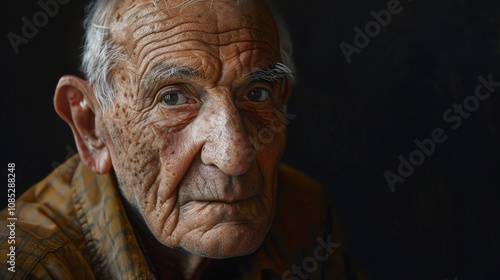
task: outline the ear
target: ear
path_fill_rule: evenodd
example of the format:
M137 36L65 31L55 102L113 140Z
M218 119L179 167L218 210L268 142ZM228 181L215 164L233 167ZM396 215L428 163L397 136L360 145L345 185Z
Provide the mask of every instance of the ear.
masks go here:
M103 141L98 136L95 129L96 121L95 111L93 107L95 103L92 89L86 81L74 76L68 75L62 77L59 81L55 92L54 101L55 110L58 114L71 128L73 133L80 157L83 163L96 174L104 174L109 172L112 166L110 155L108 149Z

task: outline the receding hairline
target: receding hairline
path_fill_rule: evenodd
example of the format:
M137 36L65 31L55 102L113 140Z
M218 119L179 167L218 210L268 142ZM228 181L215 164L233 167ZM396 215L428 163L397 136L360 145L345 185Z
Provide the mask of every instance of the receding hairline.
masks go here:
M272 33L274 38L279 42L279 34L277 26L277 21L270 8L263 0L242 1L230 0L185 0L176 5L170 6L168 0L164 0L166 4L158 4L154 8L150 5L156 1L152 0L144 0L140 3L135 3L129 7L124 0L117 0L119 4L114 5L108 12L108 19L111 19L107 26L112 34L111 39L117 43L121 43L126 44L129 38L117 38L117 31L126 30L130 27L133 26L129 32L136 32L140 30L143 32L157 33L157 29L161 32L163 29L156 27L164 23L169 25L168 29L176 29L181 27L185 23L196 23L194 22L209 24L215 23L222 30L228 20L238 19L246 22L246 28L251 30L260 27L259 32L266 31L266 33ZM222 9L229 8L229 13L222 13L214 7L216 2L223 3ZM186 9L202 3L208 4L208 10L203 7L197 10L188 10ZM242 3L247 3L251 6L251 10L247 9ZM208 17L208 20L204 22L202 17ZM211 18L213 15L217 18L215 21ZM229 28L224 32L233 30ZM169 24L168 21L174 21Z

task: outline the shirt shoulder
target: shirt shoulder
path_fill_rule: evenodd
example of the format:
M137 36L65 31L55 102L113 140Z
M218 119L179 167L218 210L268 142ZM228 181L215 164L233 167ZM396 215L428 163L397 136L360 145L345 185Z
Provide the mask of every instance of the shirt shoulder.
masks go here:
M279 170L279 184L277 194L277 198L275 220L275 224L283 230L290 232L318 235L324 232L329 214L329 202L325 191L318 181L291 167L281 164Z
M34 227L23 222L0 221L0 227L8 229L6 234L0 234L0 260L3 265L0 270L0 279L72 279L76 278L89 279L93 279L93 275L85 259L75 245L60 231L54 231L48 228L42 226Z
M78 239L81 234L81 229L80 225L76 219L76 210L73 201L73 194L72 181L75 174L75 170L80 162L79 157L75 156L57 168L44 179L33 186L15 200L15 209L3 209L0 213L0 220L6 220L9 218L16 217L18 223L22 223L27 232L31 232L36 229L43 229L43 234L49 234L60 231L70 239Z
M7 230L0 231L0 262L5 265L0 269L1 279L15 279L34 278L38 279L51 278L68 279L75 275L84 276L88 279L92 279L91 273L87 267L85 259L82 255L80 249L85 245L80 224L77 220L73 200L71 184L75 169L80 161L78 157L74 157L54 170L50 175L29 189L16 200L14 209L5 209L0 212L0 227Z
M311 279L331 279L338 280L343 279L343 265L340 237L334 234L333 227L339 227L332 219L329 201L325 191L318 181L291 167L280 164L278 177L279 181L276 199L276 205L274 222L261 248L256 255L262 271L267 270L273 271L274 275L287 279L302 276ZM305 260L315 262L316 269L296 275L292 272L302 267ZM316 256L320 257L316 261Z

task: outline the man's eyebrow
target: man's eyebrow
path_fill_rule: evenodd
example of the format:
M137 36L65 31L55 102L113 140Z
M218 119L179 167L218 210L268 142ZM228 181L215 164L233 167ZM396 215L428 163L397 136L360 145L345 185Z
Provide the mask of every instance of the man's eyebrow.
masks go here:
M182 66L171 64L159 63L150 70L142 77L140 82L147 88L151 88L158 82L164 80L168 80L174 78L180 79L187 78L202 77L203 75L199 73L192 68L186 66Z
M255 80L274 82L284 78L288 79L291 83L295 83L295 76L292 70L288 67L282 63L278 63L271 66L261 67L255 69L249 73L245 77L246 79Z
M197 78L203 78L204 75L189 67L172 64L158 63L149 70L141 79L140 84L144 85L146 89L153 87L157 82L174 78L180 79ZM275 65L260 67L253 70L249 73L245 75L245 79L250 80L256 80L274 82L284 78L288 79L290 82L295 83L295 76L292 70L282 63L276 63Z

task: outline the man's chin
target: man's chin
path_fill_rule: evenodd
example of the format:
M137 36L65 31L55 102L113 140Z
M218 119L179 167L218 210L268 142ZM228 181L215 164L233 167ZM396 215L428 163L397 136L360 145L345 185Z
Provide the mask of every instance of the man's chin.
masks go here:
M197 240L191 240L187 242L183 242L182 247L189 252L205 257L215 259L221 259L241 256L250 254L256 251L263 241L267 232L268 228L264 228L254 225L256 224L233 223L223 223L216 226L202 235L202 237Z

